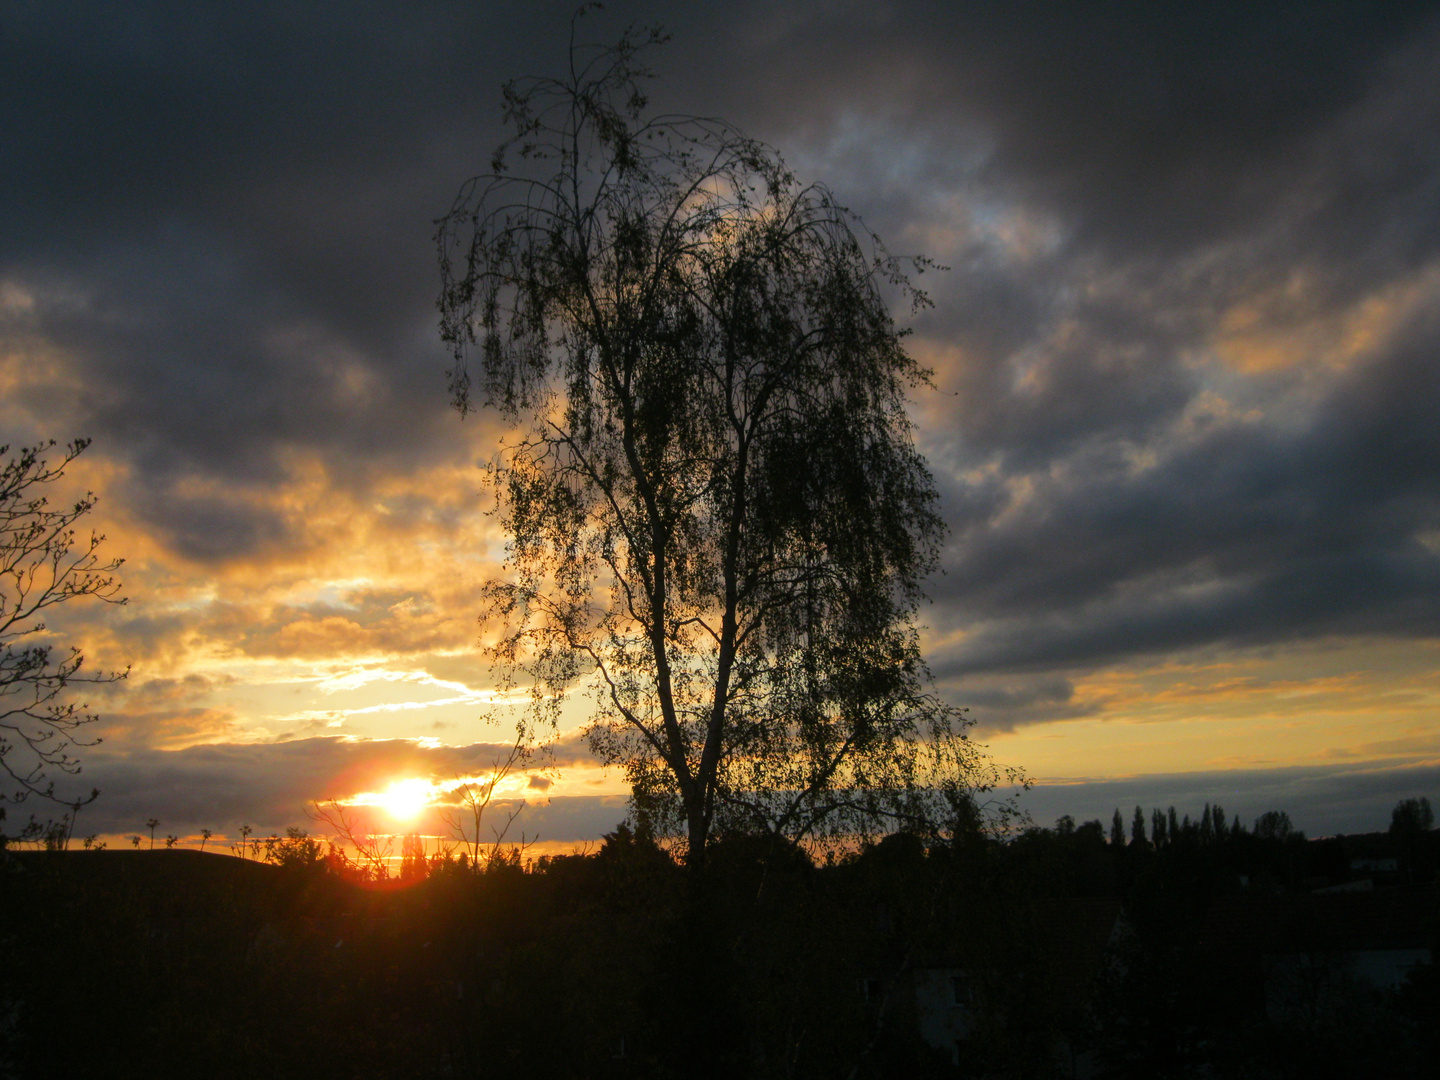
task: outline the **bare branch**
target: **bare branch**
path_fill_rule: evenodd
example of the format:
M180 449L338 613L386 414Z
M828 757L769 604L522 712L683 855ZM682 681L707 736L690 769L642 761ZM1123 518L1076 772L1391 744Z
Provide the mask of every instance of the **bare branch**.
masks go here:
M124 560L101 557L102 535L81 536L74 525L94 508L96 498L91 492L66 507L52 507L45 490L61 479L67 468L90 444L79 438L61 449L58 462L46 457L56 446L54 440L10 454L9 446L0 446L0 603L0 767L14 785L0 796L0 801L17 803L34 794L70 808L70 823L81 807L98 796L98 790L82 797L56 792L57 775L78 774L81 765L72 750L98 744L99 738L86 737L84 730L98 720L85 703L67 700L69 691L79 684L101 685L125 679L129 671L84 672L81 649L56 644L42 617L47 610L86 597L124 605L116 575Z
M464 850L470 868L477 872L499 859L511 826L525 809L525 803L498 810L506 816L503 824L497 827L486 820L499 787L511 774L529 760L531 752L521 731L505 755L494 759L487 776L474 780L456 779L446 793L458 800L458 805L441 813L451 838ZM484 838L482 827L490 828L490 840ZM482 851L488 850L486 855L482 860Z

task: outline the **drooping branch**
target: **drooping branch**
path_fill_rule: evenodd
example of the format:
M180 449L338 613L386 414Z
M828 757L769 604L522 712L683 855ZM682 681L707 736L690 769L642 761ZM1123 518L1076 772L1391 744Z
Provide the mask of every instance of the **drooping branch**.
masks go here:
M506 580L490 587L487 617L507 621L492 657L529 674L539 718L554 722L562 696L588 680L596 702L591 743L604 760L623 766L641 805L679 829L696 861L714 830L754 820L757 805L781 831L822 831L901 819L925 803L917 792L935 778L917 763L963 737L967 719L932 696L913 618L943 533L933 480L915 448L906 395L930 376L906 351L885 297L891 289L917 306L928 302L906 275L930 264L896 258L822 185L801 185L774 150L716 119L645 115L643 52L654 36L627 35L614 48L576 52L567 77L508 83L504 103L515 134L492 158L492 174L468 181L435 231L442 273L441 332L452 350L451 390L459 411L486 406L529 434L512 444L494 476L510 541ZM963 770L971 759L951 753L949 764Z

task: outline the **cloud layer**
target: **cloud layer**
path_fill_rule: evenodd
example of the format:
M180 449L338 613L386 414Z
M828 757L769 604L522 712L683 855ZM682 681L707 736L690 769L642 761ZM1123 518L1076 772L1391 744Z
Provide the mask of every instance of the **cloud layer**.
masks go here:
M1316 696L1317 717L1374 702L1364 719L1312 723L1310 742L1286 742L1266 724L1276 703L1236 693L1229 715L1292 767L1319 767L1326 751L1434 727L1435 688L1418 674L1403 708L1385 693L1394 666L1423 670L1440 632L1440 98L1440 18L1431 4L1150 5L817 3L689 9L635 2L581 19L580 36L612 40L627 23L666 22L674 40L654 55L656 106L722 116L778 146L803 177L825 181L897 250L927 253L952 269L923 280L936 305L915 322L914 348L936 374L914 411L952 532L924 619L936 679L1004 749L1007 732L1062 735L1082 719L1121 726L1203 666L1216 687L1247 664L1279 686L1323 649L1353 678L1342 697ZM563 64L571 4L422 5L342 17L322 5L9 5L0 17L7 125L0 273L0 441L92 435L78 481L101 492L100 523L128 564L128 609L65 614L97 663L136 668L127 693L101 697L110 737L93 768L117 806L164 789L162 762L216 760L213 807L237 784L254 786L244 813L314 796L367 738L395 769L429 767L398 752L420 738L460 747L481 743L494 676L474 656L476 591L502 552L477 471L499 434L485 416L462 422L446 408L430 224L500 138L498 84ZM1205 768L1217 750L1177 748L1157 774Z

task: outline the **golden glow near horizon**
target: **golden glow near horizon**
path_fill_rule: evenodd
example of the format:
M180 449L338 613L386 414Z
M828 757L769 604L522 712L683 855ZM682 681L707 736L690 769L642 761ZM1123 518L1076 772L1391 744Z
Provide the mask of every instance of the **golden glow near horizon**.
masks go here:
M1368 764L1376 768L1440 764L1440 730L1433 720L1440 708L1440 672L1433 643L1349 643L1342 653L1328 642L1283 649L1233 650L1222 655L1110 667L1075 680L1073 700L1079 714L1071 718L1023 725L1010 732L980 732L998 759L1022 765L1040 782L1112 779L1144 774Z

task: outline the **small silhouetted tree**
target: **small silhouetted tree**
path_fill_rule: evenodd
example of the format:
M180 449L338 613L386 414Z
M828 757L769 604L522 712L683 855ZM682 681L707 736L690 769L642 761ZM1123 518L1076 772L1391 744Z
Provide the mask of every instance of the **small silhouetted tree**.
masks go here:
M204 828L200 831L201 839L200 851L203 853L206 844L213 834L212 830L208 828Z
M1269 811L1257 818L1253 832L1256 838L1262 840L1283 841L1296 837L1303 838L1302 834L1295 832L1287 812L1281 811Z
M267 838L264 857L266 862L283 868L304 870L317 867L324 857L324 845L317 839L310 837L304 829L289 825L284 838L276 837Z
M1130 837L1131 835L1131 844L1137 847L1143 847L1146 843L1146 827L1144 814L1142 808L1137 805L1132 819Z
M452 839L460 845L466 858L465 865L476 872L480 871L487 860L481 852L488 848L488 858L494 858L505 841L515 821L525 809L524 802L497 808L491 814L492 806L499 785L528 760L530 753L521 734L506 753L493 759L486 775L470 780L457 779L444 793L444 798L455 799L455 805L443 808L440 812Z
M328 828L334 838L332 845L337 856L364 877L377 881L383 880L388 877L394 837L372 834L363 817L337 799L331 799L326 803L314 802L305 812L310 819Z
M1428 797L1402 799L1393 809L1389 832L1392 837L1400 838L1411 837L1426 833L1432 829L1434 824L1434 816Z
M1112 846L1118 848L1125 844L1125 830L1123 817L1120 810L1116 807L1112 820L1109 837L1109 841Z
M54 440L10 454L9 445L0 446L0 615L0 769L9 780L8 791L0 791L0 803L18 803L35 794L70 808L70 822L81 807L98 796L96 789L81 797L57 794L56 775L77 774L81 767L74 748L97 745L99 738L85 738L84 730L98 720L85 703L69 700L69 692L81 684L105 684L126 678L128 671L86 672L80 649L58 645L46 625L49 610L85 597L123 605L116 573L124 560L103 558L98 551L105 537L95 533L80 535L75 526L96 504L92 492L63 507L53 507L46 493L90 443L79 438L60 450L57 461L48 456L56 447Z
M150 834L150 849L153 850L155 839L155 830L160 822L159 819L152 817L145 822Z
M1434 823L1433 813L1428 797L1402 799L1394 808L1388 832L1399 848L1407 863L1407 871L1412 877L1426 869L1426 842Z
M423 838L417 833L410 833L402 837L402 857L399 875L401 881L410 882L421 880L427 876L429 868Z

